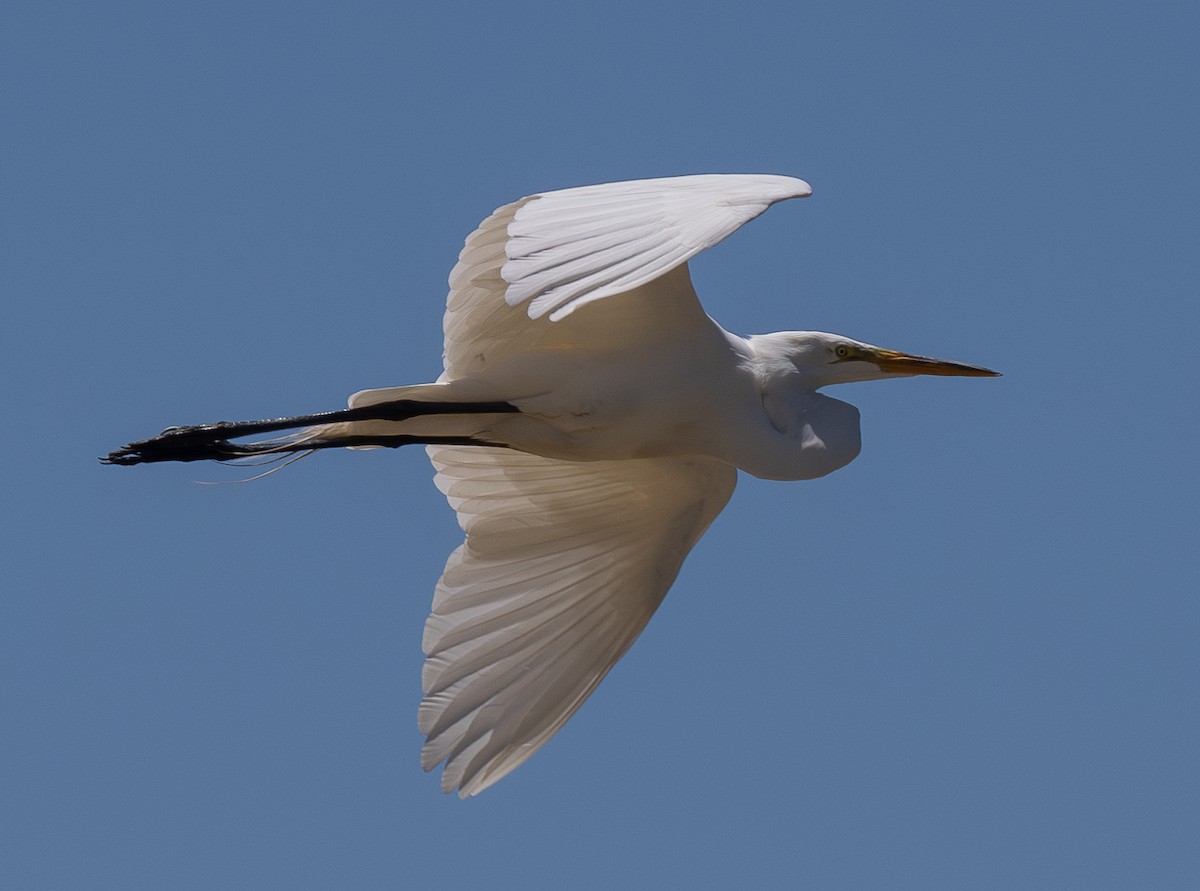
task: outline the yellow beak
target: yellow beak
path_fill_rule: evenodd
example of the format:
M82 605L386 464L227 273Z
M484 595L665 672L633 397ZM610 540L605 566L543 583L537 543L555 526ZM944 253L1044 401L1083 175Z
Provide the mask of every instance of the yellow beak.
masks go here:
M877 349L867 358L877 364L881 370L892 374L955 376L1000 376L1000 373L980 366L919 356L886 349Z

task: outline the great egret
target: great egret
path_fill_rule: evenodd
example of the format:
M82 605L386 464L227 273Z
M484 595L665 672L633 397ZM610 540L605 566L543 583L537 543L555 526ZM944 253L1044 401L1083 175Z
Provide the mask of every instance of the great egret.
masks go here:
M156 438L130 444L104 459L112 464L237 458L346 446L427 445L438 485L456 512L467 539L447 560L424 632L423 700L418 710L426 771L445 761L441 787L467 797L492 785L530 757L568 720L637 637L674 580L687 554L727 501L739 470L777 481L825 476L854 459L860 450L859 410L817 391L827 385L911 375L995 376L982 367L915 356L820 332L783 332L743 338L726 331L706 315L693 289L686 261L782 200L809 196L811 187L800 179L771 175L700 175L603 184L535 194L498 209L469 236L452 272L444 328L444 371L435 383L364 391L351 396L347 410L275 420L169 428ZM303 431L264 441L236 444L233 438L301 427Z

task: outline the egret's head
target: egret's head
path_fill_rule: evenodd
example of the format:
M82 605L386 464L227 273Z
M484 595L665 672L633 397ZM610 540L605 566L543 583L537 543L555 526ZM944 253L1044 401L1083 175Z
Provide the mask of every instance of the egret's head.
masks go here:
M751 341L759 355L770 361L787 361L802 374L810 378L814 387L843 383L917 375L966 376L1000 376L997 372L978 366L920 356L874 346L839 335L822 332L782 332L777 334L754 336Z

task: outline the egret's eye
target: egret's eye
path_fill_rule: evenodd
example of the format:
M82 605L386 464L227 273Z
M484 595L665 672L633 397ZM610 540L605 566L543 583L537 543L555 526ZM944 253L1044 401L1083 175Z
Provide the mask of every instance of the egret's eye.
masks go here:
M845 359L850 357L851 353L850 348L846 345L842 344L835 347L835 355L840 359Z

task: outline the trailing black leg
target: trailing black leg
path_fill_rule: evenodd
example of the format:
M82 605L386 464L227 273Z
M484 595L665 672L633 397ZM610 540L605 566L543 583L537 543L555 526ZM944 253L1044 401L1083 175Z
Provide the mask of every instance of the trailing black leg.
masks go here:
M129 444L101 459L104 464L129 465L167 461L221 460L334 447L361 446L397 447L405 444L498 445L471 437L353 436L329 440L299 435L266 442L240 444L229 441L236 438L310 426L369 420L400 421L427 415L515 413L520 409L506 402L428 402L416 400L398 400L355 408L284 418L245 422L228 422L167 428L159 436Z

